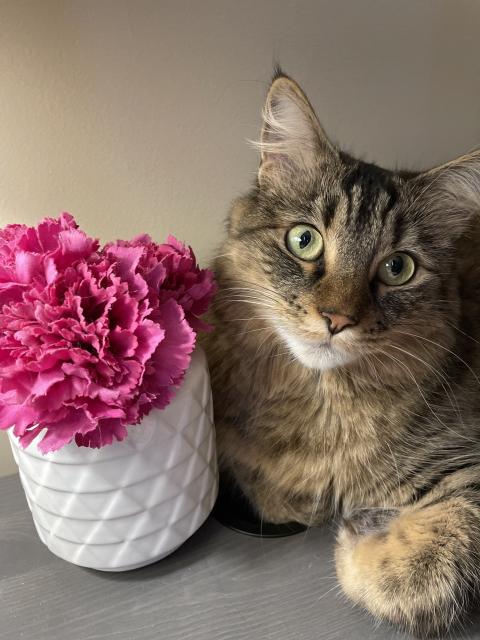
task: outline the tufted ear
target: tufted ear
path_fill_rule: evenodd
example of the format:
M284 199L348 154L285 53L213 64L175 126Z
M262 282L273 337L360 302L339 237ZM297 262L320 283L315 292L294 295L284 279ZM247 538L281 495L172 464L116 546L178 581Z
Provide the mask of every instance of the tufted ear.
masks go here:
M257 146L261 152L261 161L258 176L260 186L277 191L286 188L292 188L296 182L301 183L314 179L315 173L327 156L336 156L337 153L325 134L308 99L297 83L278 70L268 92L263 112L263 125L261 139Z
M454 237L460 236L476 219L480 220L480 149L453 160L445 164L422 173L415 177L413 181L417 188L417 195L414 204L419 210L427 211L430 217L434 216L434 220L438 224L448 225L449 233Z

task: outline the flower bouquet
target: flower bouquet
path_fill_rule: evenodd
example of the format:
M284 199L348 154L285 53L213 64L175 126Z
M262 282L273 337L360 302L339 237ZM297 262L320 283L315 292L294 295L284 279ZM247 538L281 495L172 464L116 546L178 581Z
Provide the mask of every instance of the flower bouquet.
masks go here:
M124 570L153 562L174 550L199 527L212 508L217 493L217 481L210 387L205 357L198 347L194 351L197 331L209 329L199 317L205 313L215 290L212 272L198 268L193 252L171 236L165 244L155 244L147 235L102 246L79 229L71 215L63 213L58 220L46 218L36 228L13 224L0 231L0 429L7 429L38 535L54 553L77 564L104 570Z

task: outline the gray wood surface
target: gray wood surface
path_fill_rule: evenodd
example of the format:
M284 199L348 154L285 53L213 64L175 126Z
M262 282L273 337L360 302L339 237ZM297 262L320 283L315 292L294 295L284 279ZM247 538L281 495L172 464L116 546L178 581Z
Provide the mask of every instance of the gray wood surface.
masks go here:
M368 616L351 606L339 592L334 575L332 557L333 535L327 530L316 529L288 538L273 540L253 538L230 531L211 519L173 555L149 567L121 574L102 573L77 567L55 557L37 538L18 476L0 479L0 640L228 640L380 640L404 637L386 625L377 626ZM480 639L480 622L474 622L454 638Z

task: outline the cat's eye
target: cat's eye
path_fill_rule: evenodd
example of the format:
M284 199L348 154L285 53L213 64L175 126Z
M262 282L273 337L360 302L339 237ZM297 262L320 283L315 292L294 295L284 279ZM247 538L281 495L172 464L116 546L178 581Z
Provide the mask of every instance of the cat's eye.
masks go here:
M323 238L319 231L315 228L309 225L303 224L299 224L290 229L286 236L286 245L290 252L299 258L305 261L314 261L318 259L323 252Z
M416 267L414 260L410 255L402 252L398 252L390 255L382 261L377 271L377 275L380 281L389 286L396 286L406 284L414 275Z

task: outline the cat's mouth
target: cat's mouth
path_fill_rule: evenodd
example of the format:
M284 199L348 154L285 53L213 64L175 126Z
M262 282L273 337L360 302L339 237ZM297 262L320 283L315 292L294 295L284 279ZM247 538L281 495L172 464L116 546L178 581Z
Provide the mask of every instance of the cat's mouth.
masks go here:
M316 339L299 336L288 331L283 328L279 328L279 334L293 355L305 366L309 368L324 370L340 367L352 362L355 358L354 354L342 347L338 340L331 337L324 339Z

